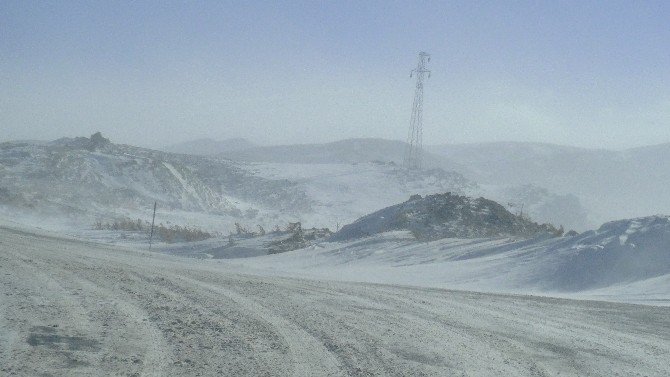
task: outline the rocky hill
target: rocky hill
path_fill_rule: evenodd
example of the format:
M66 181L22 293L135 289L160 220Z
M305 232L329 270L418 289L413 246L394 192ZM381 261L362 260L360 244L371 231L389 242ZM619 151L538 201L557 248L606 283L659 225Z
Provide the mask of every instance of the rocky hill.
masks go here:
M542 233L561 234L553 225L546 224L540 225L518 215L513 214L496 202L483 198L471 198L466 196L456 195L449 192L445 194L437 194L424 197L415 194L406 202L386 208L363 217L344 227L331 237L331 241L342 241L365 237L389 231L406 230L411 232L419 240L431 240L443 238L483 238L512 236L517 237L531 237Z

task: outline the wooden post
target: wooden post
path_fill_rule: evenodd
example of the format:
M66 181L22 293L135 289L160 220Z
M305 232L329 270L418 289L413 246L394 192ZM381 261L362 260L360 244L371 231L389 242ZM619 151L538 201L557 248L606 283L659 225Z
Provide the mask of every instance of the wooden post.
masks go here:
M157 203L155 200L153 211L153 214L151 227L149 245L149 249L151 249L152 243L152 239L154 231L154 227L156 211Z

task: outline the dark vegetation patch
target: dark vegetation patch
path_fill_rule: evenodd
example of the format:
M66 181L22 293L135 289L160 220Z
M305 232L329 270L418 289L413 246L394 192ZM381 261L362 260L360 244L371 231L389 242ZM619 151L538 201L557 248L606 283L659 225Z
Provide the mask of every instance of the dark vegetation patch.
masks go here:
M161 223L154 226L154 239L163 241L167 243L184 242L192 242L205 240L216 236L211 233L194 227L174 225L165 225ZM148 239L151 232L151 223L139 219L135 220L126 218L122 219L117 219L110 222L105 222L99 221L94 224L94 229L99 230L124 231L138 233L144 233Z

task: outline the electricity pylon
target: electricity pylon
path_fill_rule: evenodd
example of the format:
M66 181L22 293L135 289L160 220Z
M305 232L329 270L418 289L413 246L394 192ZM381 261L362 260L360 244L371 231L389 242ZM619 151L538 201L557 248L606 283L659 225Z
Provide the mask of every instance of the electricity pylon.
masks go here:
M430 71L425 68L430 59L430 55L425 52L420 52L417 68L412 70L410 76L416 75L416 85L411 117L409 132L407 140L407 145L403 163L404 167L408 170L420 170L422 167L422 151L423 117L423 87L425 79L430 76Z

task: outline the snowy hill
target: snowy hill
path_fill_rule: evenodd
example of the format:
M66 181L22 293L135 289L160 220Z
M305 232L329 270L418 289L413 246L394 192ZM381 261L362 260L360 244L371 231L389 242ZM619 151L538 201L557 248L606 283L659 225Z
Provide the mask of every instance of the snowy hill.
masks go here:
M349 139L331 143L260 147L224 154L228 159L258 162L253 165L263 176L300 182L308 192L313 192L315 200L325 204L317 209L319 213L327 213L339 223L350 221L363 215L401 201L413 194L426 195L449 191L487 197L499 202L514 212L523 212L536 221L552 223L581 231L588 229L591 224L588 219L589 215L578 197L569 192L557 193L536 185L528 185L526 181L521 185L487 181L481 184L475 179L466 179L462 176L477 176L471 173L468 160L456 162L426 152L427 165L440 168L448 172L449 177L435 175L436 170L430 168L419 177L405 178L406 174L400 170L406 143L380 139ZM348 214L343 216L332 209L335 204ZM329 223L319 222L324 226Z
M201 227L211 231L226 233L235 229L234 223L239 222L250 229L262 224L266 229L289 222L302 221L305 226L337 228L337 223L348 223L365 214L397 202L415 193L425 194L445 191L464 192L477 186L456 173L436 170L409 175L393 164L374 163L354 164L315 164L307 165L235 162L221 158L175 154L116 144L93 138L80 137L72 139L65 138L49 143L0 143L0 212L11 218L26 214L25 222L34 223L36 216L65 216L78 222L78 226L91 224L98 219L109 221L116 217L147 218L154 201L158 202L160 221Z
M323 243L318 246L277 255L240 260L235 263L265 271L269 274L394 284L401 284L481 291L541 294L670 305L670 218L653 216L607 223L597 230L573 237L543 238L520 240L512 238L480 239L449 238L426 242L417 242L409 232L397 231L378 234L370 237L348 241Z
M616 219L643 216L650 213L670 213L670 170L661 168L670 165L670 144L643 147L620 151L580 148L536 143L502 142L490 143L432 146L427 149L457 163L467 165L470 170L463 173L469 178L483 185L489 184L518 186L528 184L549 188L557 194L572 194L578 196L588 210L593 222L600 223Z
M391 231L409 230L418 240L426 240L446 238L476 238L499 237L530 237L545 233L556 233L557 229L549 225L540 225L509 212L502 205L487 199L456 195L449 193L429 195L424 198L419 195L415 195L403 203L388 207L363 217L351 224L347 225L331 237L331 241L340 241L356 239Z
M223 153L227 153L239 151L255 147L256 145L244 138L233 138L219 141L205 138L170 145L163 148L164 151L174 153L195 155L208 156L212 156Z
M584 208L581 198L574 191L555 186L553 181L548 181L546 185L532 183L538 181L522 175L529 169L521 165L520 170L506 171L508 178L489 177L482 173L481 164L487 169L496 162L497 145L481 156L474 152L474 157L468 153L461 155L454 152L461 148L466 150L471 146L465 145L453 150L452 146L428 147L425 156L427 169L438 168L466 176L471 183L477 182L478 190L468 194L491 198L506 206L513 212L528 214L534 221L551 223L582 231L600 223L601 214L595 216ZM295 166L299 165L309 172L306 177L328 177L331 171L354 170L359 169L370 170L366 166L371 163L400 168L407 144L398 140L370 139L348 139L330 143L270 146L249 146L249 141L241 140L239 148L231 147L219 155L235 161L268 164L272 167L260 167L261 172L271 170L274 177L306 182L305 178L294 173ZM365 206L359 211L353 211L358 216L382 208L413 194L432 194L448 190L425 190L419 185L414 185L416 192L402 191L402 196L394 196L388 200L380 201L373 196L369 198L379 205L371 206L365 201L352 196L350 200ZM561 147L549 145L535 145L535 151L556 157L580 148ZM527 143L498 143L505 146L520 158L527 155ZM219 144L209 141L201 141L202 145L197 142L190 148L211 151L207 143ZM341 216L336 214L336 222L329 222L334 226L345 218L351 220L352 216ZM365 184L379 187L372 179L378 178L373 174ZM451 153L455 153L456 158L442 156L446 149ZM337 183L347 187L354 187L341 178ZM364 178L365 174L353 174L359 182ZM349 169L347 165L362 164L357 168ZM401 182L382 180L386 183L393 184ZM337 201L336 196L329 192L330 197ZM370 191L358 185L359 190ZM378 195L386 196L383 189ZM188 152L188 148L178 151ZM328 165L314 167L309 165ZM551 191L545 187L552 187ZM519 179L513 178L520 175Z
M144 216L155 200L162 212L191 213L186 218L207 215L200 223L214 222L214 227L240 220L258 220L282 213L294 214L310 210L310 204L305 194L292 183L284 180L275 180L254 176L236 164L219 159L172 154L112 143L94 136L89 138L62 139L46 144L0 143L0 203L10 213L15 210L36 214L63 215L91 223L93 219L101 218L108 220L116 216Z
M285 179L296 184L312 200L311 205L313 212L303 217L303 223L318 226L326 226L334 230L369 213L405 200L412 194L426 195L449 191L461 194L471 194L480 190L476 183L468 180L458 173L445 171L437 169L409 174L394 164L372 163L348 164L301 164L255 163L249 165L249 169L260 176L275 180Z
M455 198L462 195L477 196L486 191L496 191L510 200L515 197L551 212L551 206L570 202L570 196L560 196L533 186L521 186L515 189L492 185L479 185L457 173L436 169L409 174L395 164L382 162L323 164L300 164L232 161L214 157L181 155L110 143L100 135L89 138L62 139L47 143L0 143L0 212L5 218L38 226L47 216L66 216L89 230L95 219L109 220L118 216L147 219L154 200L159 202L158 221L197 226L224 233L234 229L234 222L255 230L259 224L267 229L293 221L302 221L305 227L329 227L334 230L364 215L406 200L409 196L451 192ZM462 202L464 210L470 208L473 223L484 221L480 233L454 228L448 218L427 211L428 216L409 217L404 225L439 220L440 227L420 229L429 241L439 235L488 238L449 238L417 243L410 232L401 230L348 241L321 243L310 248L267 257L252 258L239 263L287 274L468 289L519 292L595 292L599 295L614 295L624 291L630 297L639 297L641 289L652 289L656 298L670 296L668 251L670 223L667 217L651 217L607 223L597 230L572 237L519 240L514 215L503 208L474 200ZM512 229L498 228L485 220L494 212L511 221ZM388 227L386 223L371 221L377 231L412 228L408 226ZM440 208L433 202L422 207L429 210ZM226 239L216 239L210 245L220 245ZM413 215L409 205L401 213Z
M584 230L586 215L577 198L569 195L559 195L537 187L515 188L492 185L480 185L456 172L434 169L409 174L395 163L378 161L354 163L284 163L232 161L218 157L176 154L110 143L100 136L101 140L83 137L36 143L0 143L0 212L12 218L24 214L26 223L35 223L33 215L67 216L79 223L90 224L98 220L109 221L116 217L141 218L146 220L154 201L158 202L161 221L204 228L209 231L226 233L234 230L236 221L250 229L261 225L267 229L290 222L301 221L307 227L327 227L334 230L369 213L405 200L413 194L426 195L448 192L464 195L489 197L508 207L513 212L521 212L508 204L524 203L523 213L538 221ZM372 146L385 144L363 140L355 159L379 157L385 154L384 149L376 150ZM357 142L345 141L343 145L354 146Z

